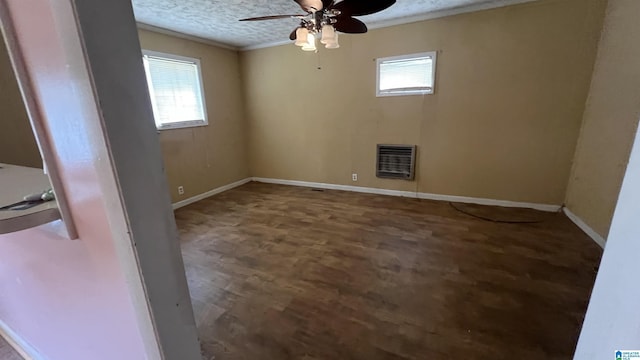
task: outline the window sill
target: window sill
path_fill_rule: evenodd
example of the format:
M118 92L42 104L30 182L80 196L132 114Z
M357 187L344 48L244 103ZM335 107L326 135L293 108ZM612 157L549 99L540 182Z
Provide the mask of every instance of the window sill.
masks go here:
M178 123L170 125L165 126L157 127L157 129L160 133L160 131L172 130L188 128L197 127L203 127L208 125L208 122L187 122L183 123Z
M404 96L425 95L433 95L435 91L429 90L431 91L422 91L402 92L394 92L378 93L377 92L376 97L383 97Z

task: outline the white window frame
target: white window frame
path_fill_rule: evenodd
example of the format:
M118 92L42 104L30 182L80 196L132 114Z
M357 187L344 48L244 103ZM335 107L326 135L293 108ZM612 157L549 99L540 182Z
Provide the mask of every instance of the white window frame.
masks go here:
M436 79L437 57L437 51L426 52L395 56L376 59L376 96L379 97L396 96L427 95L434 94ZM423 57L431 57L433 61L432 74L433 84L431 88L416 90L399 89L383 90L385 91L380 90L380 65L385 62L389 61L408 60Z
M183 128L207 126L209 124L207 106L200 59L188 57L156 51L142 49L143 56L147 56L182 62L191 63L196 65L197 72L197 76L199 80L200 91L203 110L203 120L193 120L164 124L159 124L155 121L155 117L158 112L155 101L154 92L150 76L150 73L146 63L143 58L144 67L154 116L154 121L158 130L166 130Z

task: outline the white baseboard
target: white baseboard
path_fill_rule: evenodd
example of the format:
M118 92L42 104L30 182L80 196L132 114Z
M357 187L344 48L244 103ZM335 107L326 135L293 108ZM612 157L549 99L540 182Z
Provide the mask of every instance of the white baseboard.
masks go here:
M245 184L253 180L251 178L247 178L240 180L230 184L222 186L202 194L200 194L190 198L172 204L173 209L175 210L188 205L220 193L227 191Z
M4 338L9 345L15 349L18 354L26 360L40 360L45 359L36 350L19 336L10 328L4 322L0 321L0 337Z
M312 182L255 177L244 179L212 190L208 192L189 198L173 204L173 208L177 209L231 189L238 187L252 181L264 183L314 188L346 191L373 194L414 198L441 201L465 203L493 206L520 208L529 208L549 212L556 212L562 209L560 205L543 204L479 198L437 194L383 189L354 186ZM567 208L563 208L565 214L572 221L601 247L605 247L606 240L596 232L577 216ZM2 335L2 324L0 321L0 335Z
M530 203L501 200L445 195L416 192L391 190L384 189L363 187L322 183L288 180L254 177L252 180L257 182L305 187L356 192L364 193L405 197L433 200L476 204L494 206L521 208L528 208L550 212L556 212L560 210L561 206L557 205Z
M544 204L537 203L519 202L504 200L500 200L481 198L468 197L449 195L445 195L425 193L418 193L418 198L423 199L442 201L475 204L493 206L516 208L522 208L533 209L548 212L558 212L561 207L560 205Z
M254 177L253 181L257 182L273 184L286 185L304 187L334 190L349 191L354 192L376 194L405 197L409 197L416 198L416 192L391 190L343 185L323 183L307 182L303 181L287 180L267 178Z
M605 248L606 240L589 226L581 219L566 207L563 210L567 217L579 227L583 231L597 243L600 247Z

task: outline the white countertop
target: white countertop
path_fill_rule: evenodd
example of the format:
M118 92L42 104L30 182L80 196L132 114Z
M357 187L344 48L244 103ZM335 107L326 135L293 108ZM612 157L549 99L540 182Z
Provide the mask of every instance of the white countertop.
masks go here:
M22 201L24 196L45 191L51 187L48 176L44 174L43 169L38 169L5 164L0 163L0 207L10 205ZM15 211L11 210L0 210L0 234L13 232L37 226L57 220L61 218L56 201L50 201L40 205L24 210Z

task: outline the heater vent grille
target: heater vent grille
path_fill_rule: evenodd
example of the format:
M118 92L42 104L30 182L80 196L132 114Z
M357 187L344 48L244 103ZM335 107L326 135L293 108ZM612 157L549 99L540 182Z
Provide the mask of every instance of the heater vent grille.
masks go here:
M417 147L414 145L385 145L379 144L377 147L377 167L376 176L380 178L394 179L413 180L415 172L415 165L416 151Z

